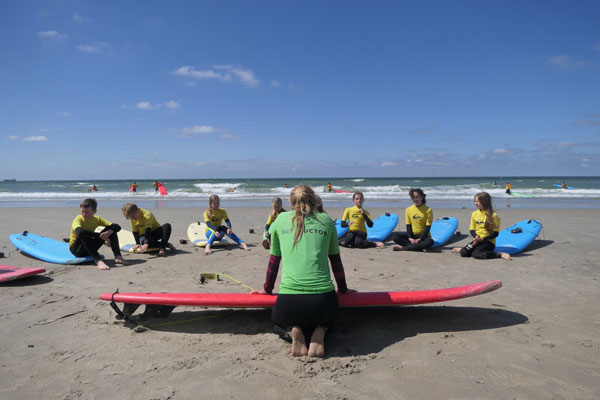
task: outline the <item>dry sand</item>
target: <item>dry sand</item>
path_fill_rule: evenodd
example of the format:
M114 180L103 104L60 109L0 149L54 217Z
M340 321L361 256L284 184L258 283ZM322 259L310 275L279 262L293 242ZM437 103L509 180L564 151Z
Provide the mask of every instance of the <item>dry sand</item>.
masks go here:
M193 292L243 292L247 289L229 279L200 285L200 272L215 272L229 275L253 288L260 288L264 280L268 255L260 245L262 230L269 210L257 208L228 208L235 230L252 248L247 253L234 245L204 257L202 249L179 244L189 224L201 218L202 208L151 209L161 223L171 222L178 253L163 259L150 255L124 255L133 265L100 272L93 264L66 266L44 263L21 254L9 243L9 234L27 231L55 238L67 237L69 226L79 208L0 208L0 250L6 254L0 265L46 267L47 274L0 285L2 308L0 315L0 398L5 399L281 399L464 399L597 399L600 392L599 236L600 210L499 210L503 228L528 217L542 220L545 230L526 252L509 261L464 259L449 250L454 245L466 245L471 209L434 210L436 218L446 215L459 217L461 234L440 251L425 253L393 252L389 241L384 249L341 249L349 287L362 291L433 289L499 279L504 287L489 294L446 303L389 309L343 309L334 333L327 338L325 359L295 358L289 354L289 345L271 332L269 310L221 310L179 307L167 318L142 321L145 328L117 321L108 303L99 300L100 293L147 291ZM98 215L128 227L118 208L99 208ZM403 215L403 208L390 210L370 209L373 216L389 211ZM342 209L328 209L331 216L341 216ZM109 257L110 248L101 249Z

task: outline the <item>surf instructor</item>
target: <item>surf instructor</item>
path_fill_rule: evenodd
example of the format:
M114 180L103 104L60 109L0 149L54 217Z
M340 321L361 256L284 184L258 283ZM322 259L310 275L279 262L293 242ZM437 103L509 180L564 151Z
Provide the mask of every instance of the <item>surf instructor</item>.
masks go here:
M322 357L325 351L324 344L325 334L337 318L339 303L329 271L329 261L336 281L339 293L355 292L347 288L344 271L340 255L335 226L327 214L317 212L317 199L315 193L309 186L299 185L292 190L289 198L292 210L280 214L270 228L271 236L270 254L263 294L272 294L280 264L283 258L283 267L280 288L272 315L274 331L284 338L289 338L289 331L291 327L292 356ZM307 348L306 338L310 338L310 343Z

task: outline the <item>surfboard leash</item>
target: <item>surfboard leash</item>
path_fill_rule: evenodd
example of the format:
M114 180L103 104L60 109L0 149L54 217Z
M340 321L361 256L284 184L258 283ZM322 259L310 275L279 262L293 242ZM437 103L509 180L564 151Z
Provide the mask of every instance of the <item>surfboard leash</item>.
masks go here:
M244 287L251 291L256 291L255 289L244 283L231 276L226 274L210 273L201 273L201 278L200 283L205 284L207 280L214 280L221 281L220 277L224 277L239 284Z

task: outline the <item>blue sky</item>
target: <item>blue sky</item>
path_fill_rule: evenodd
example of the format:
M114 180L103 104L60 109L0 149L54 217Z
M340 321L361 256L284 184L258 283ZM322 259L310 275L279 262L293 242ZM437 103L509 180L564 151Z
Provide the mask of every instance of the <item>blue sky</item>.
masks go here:
M222 178L247 177L600 175L600 1L71 1L0 1L0 179Z

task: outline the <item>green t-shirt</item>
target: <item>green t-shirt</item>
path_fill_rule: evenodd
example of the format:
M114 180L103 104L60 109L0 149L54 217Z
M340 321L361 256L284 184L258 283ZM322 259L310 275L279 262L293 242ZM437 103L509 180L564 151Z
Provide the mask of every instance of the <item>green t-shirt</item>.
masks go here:
M335 290L330 274L328 255L339 254L336 228L328 215L324 213L315 213L304 220L305 230L300 240L293 246L296 223L292 219L295 211L289 211L280 214L270 228L271 238L270 254L282 257L282 273L279 293L286 294L314 294L325 293Z

